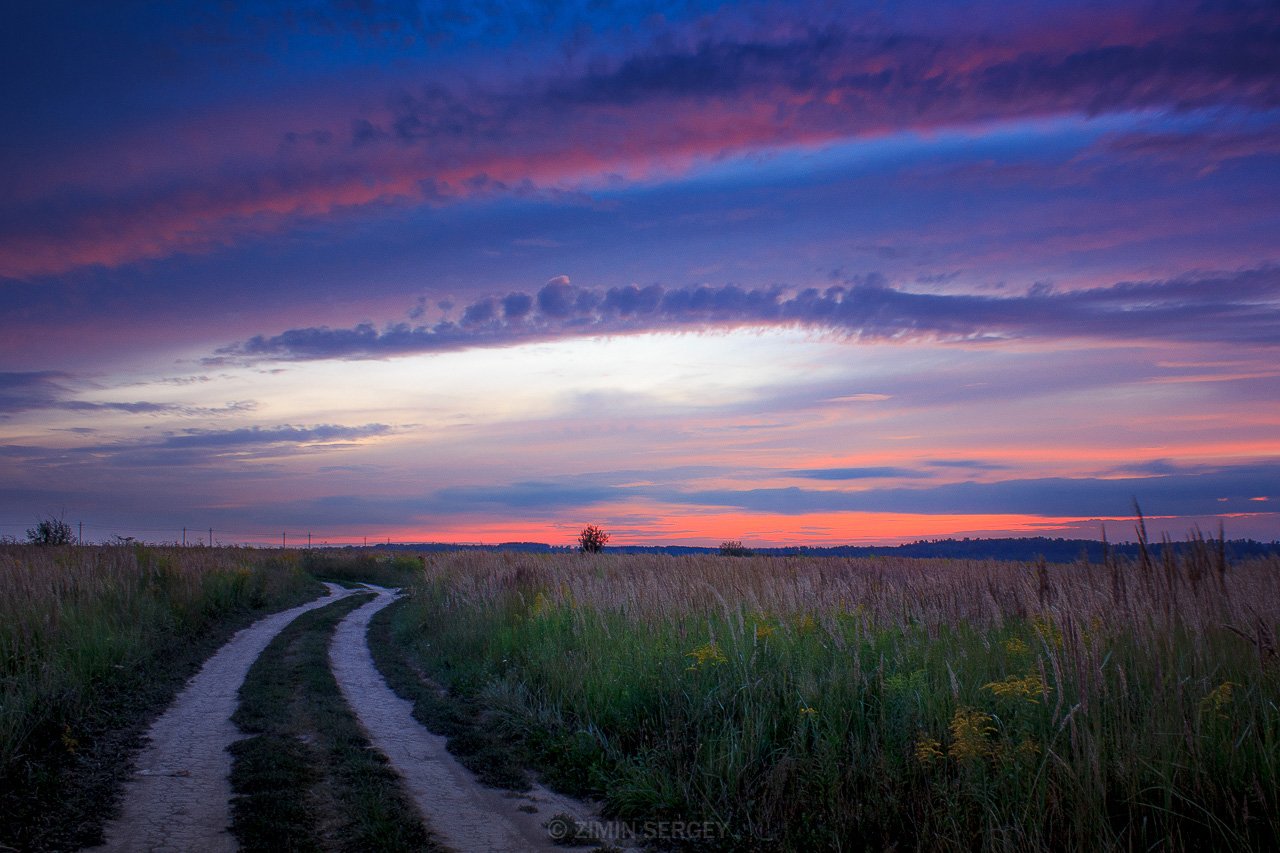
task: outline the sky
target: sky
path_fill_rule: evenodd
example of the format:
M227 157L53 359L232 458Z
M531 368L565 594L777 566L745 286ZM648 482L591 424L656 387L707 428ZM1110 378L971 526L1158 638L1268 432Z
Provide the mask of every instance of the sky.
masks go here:
M1249 0L1058 2L732 2L357 0L90 3L16 0L0 14L0 536L19 538L42 517L63 517L87 540L289 543L572 541L586 523L602 526L617 544L880 544L954 536L1132 537L1135 500L1155 535L1208 531L1272 541L1280 531L1280 5Z

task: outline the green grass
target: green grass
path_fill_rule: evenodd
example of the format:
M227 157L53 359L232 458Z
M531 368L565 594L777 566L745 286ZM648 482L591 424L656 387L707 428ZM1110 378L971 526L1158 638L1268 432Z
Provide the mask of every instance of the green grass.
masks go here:
M372 748L343 699L329 667L328 644L338 621L368 600L368 596L354 596L303 615L278 635L254 664L241 690L241 703L232 720L250 737L232 745L233 830L245 851L314 850L343 850L418 851L438 849L384 757Z
M420 576L424 566L424 559L415 553L395 552L390 553L359 551L350 549L304 551L301 555L301 567L317 579L336 582L348 586L354 583L370 583L390 588L404 587L412 583Z
M71 849L101 841L101 825L149 721L161 712L179 688L233 632L265 614L315 597L323 588L300 570L296 554L235 549L67 546L63 547L0 546L0 815L0 844L24 850Z
M1275 849L1280 842L1280 670L1274 639L1280 619L1280 560L1225 566L1205 547L1178 561L1037 566L934 560L584 556L453 555L431 560L411 599L391 614L388 630L418 668L485 717L485 727L537 762L562 788L603 798L608 813L620 818L724 822L732 849L850 849L929 846L938 849Z
M395 614L406 604L403 600L378 612L371 621L368 635L369 645L377 667L388 684L397 694L413 703L413 716L431 732L448 738L447 749L485 785L523 792L531 787L526 767L533 758L519 741L513 742L502 726L503 719L472 696L445 691L418 666L406 646L395 641L391 632Z

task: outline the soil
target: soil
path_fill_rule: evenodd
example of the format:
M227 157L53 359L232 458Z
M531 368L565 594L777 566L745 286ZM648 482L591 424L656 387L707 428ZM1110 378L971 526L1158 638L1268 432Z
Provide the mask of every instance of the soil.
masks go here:
M126 786L120 815L106 827L106 843L95 851L235 851L238 846L229 832L231 787L228 778L232 760L226 748L243 736L230 719L238 704L238 690L252 664L275 635L301 614L353 593L335 584L327 584L329 595L263 619L239 632L206 662L148 732L148 743L135 759L135 771Z

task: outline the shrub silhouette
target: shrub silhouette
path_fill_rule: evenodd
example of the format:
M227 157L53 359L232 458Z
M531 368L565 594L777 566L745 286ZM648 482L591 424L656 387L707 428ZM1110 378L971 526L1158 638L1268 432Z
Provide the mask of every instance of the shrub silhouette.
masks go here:
M588 525L579 535L578 539L579 551L583 553L598 553L604 550L605 545L611 536L595 525Z
M719 554L722 556L753 556L753 550L743 545L742 541L736 540L729 540L721 543L719 547Z
M72 533L71 525L60 518L49 517L38 522L36 527L27 529L26 533L28 541L32 544L47 545L60 545L71 544L75 542L75 538Z

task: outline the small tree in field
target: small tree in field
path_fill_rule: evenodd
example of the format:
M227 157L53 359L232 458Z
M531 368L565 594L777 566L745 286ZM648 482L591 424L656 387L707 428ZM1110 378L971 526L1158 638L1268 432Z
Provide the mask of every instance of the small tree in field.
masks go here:
M75 542L71 525L60 518L50 517L39 521L36 527L27 529L26 534L29 543L41 545L60 545L71 544Z
M579 551L583 553L600 553L611 536L595 525L588 525L578 536Z
M740 541L736 540L730 540L721 543L719 547L719 554L722 556L753 556L754 552Z

